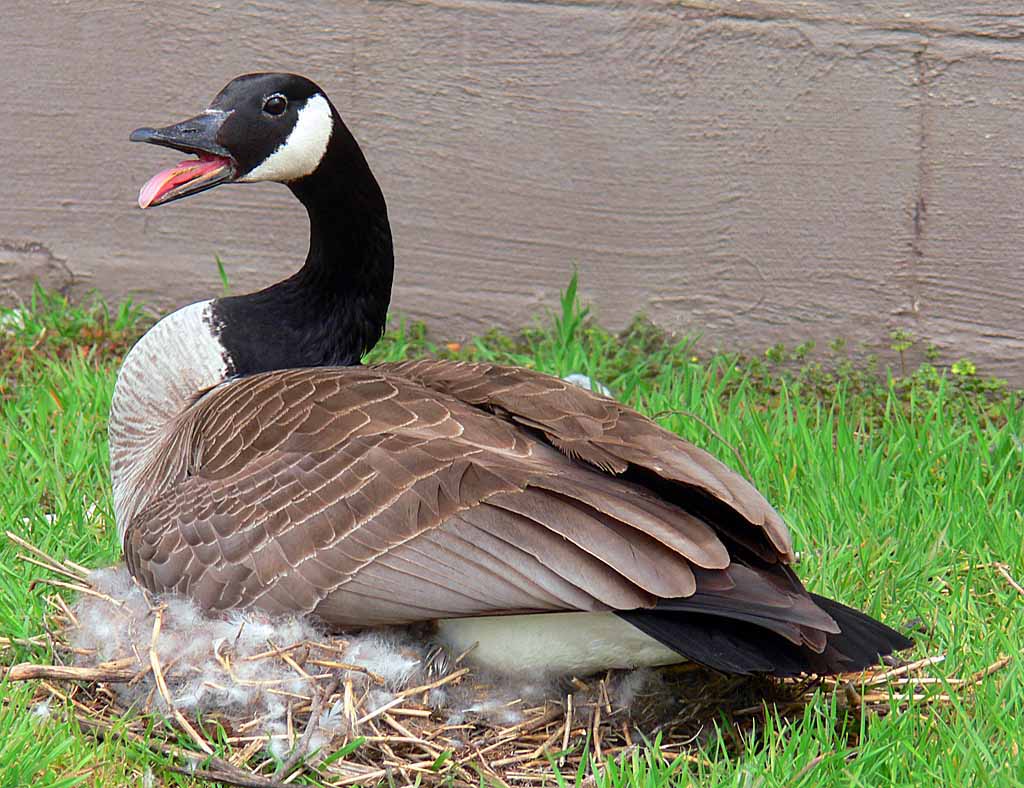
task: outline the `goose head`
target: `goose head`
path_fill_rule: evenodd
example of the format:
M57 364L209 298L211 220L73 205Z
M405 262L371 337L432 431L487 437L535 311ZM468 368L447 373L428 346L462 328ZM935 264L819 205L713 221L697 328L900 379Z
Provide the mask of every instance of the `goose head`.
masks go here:
M356 364L381 336L386 320L393 276L393 247L385 200L359 146L324 91L310 79L289 73L254 73L234 78L220 91L206 109L192 118L160 128L144 127L131 132L130 140L169 148L193 156L157 173L142 186L138 204L144 209L178 200L226 184L272 181L285 184L306 208L310 222L310 243L305 263L294 275L257 293L213 300L211 317L231 375L242 375L289 367Z
M238 76L221 90L206 110L192 118L160 128L143 127L132 132L129 140L167 147L195 156L159 172L146 182L139 193L139 206L145 209L196 194L223 184L268 181L295 184L314 175L325 163L329 149L342 153L357 147L335 108L317 85L305 77L284 73L263 73Z

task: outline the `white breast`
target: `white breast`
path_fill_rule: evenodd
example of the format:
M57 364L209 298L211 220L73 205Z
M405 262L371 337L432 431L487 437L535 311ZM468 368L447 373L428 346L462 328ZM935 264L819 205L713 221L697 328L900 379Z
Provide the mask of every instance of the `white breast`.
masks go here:
M474 664L504 673L542 672L584 675L612 668L624 669L659 666L684 662L684 658L612 613L571 612L512 616L497 616L441 620L437 623L441 641L456 655L477 644L466 658Z
M197 394L223 382L228 374L227 354L218 339L210 301L202 301L186 306L163 318L140 339L125 358L116 380L108 429L114 505L119 537L123 539L126 524L147 493L155 488L157 480L145 478L151 470L150 461L173 431L175 420L192 402Z

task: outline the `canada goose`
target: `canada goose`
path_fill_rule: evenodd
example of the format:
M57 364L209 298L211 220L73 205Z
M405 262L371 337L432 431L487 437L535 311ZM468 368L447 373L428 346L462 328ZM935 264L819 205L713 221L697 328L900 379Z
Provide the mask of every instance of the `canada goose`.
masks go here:
M431 360L361 366L360 359L383 334L392 281L393 251L385 201L360 148L323 91L309 80L290 74L250 74L233 80L194 118L160 129L138 128L130 138L197 155L152 177L139 192L140 207L156 206L227 183L274 181L286 184L309 212L310 246L304 266L293 276L257 293L194 303L162 319L132 348L117 378L110 419L111 470L118 530L129 570L148 590L188 594L210 611L243 606L312 615L333 628L437 621L439 637L456 651L477 643L473 660L503 670L589 671L692 660L726 672L786 675L860 669L912 642L860 612L807 592L789 566L795 555L784 521L749 482L703 451L611 399L528 369Z

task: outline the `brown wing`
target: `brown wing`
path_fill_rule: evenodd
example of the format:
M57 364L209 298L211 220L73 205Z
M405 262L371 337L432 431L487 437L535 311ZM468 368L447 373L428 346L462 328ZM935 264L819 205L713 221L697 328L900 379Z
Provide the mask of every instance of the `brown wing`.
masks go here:
M595 394L555 377L518 367L425 360L377 365L378 370L406 378L502 416L537 432L565 454L617 475L641 479L685 508L702 513L727 540L745 544L765 560L791 562L794 557L791 537L781 517L749 481L710 455L617 401Z
M230 383L207 394L182 417L168 450L190 455L164 458L165 467L186 470L154 487L154 498L129 520L124 548L131 571L154 591L183 591L211 609L253 604L272 611L313 611L335 624L378 624L490 613L648 608L661 599L719 600L738 592L755 595L761 605L789 611L779 625L791 638L806 639L796 607L819 629L833 625L790 584L756 571L737 575L719 525L711 526L638 479L617 478L551 448L547 440L585 458L595 445L628 470L624 457L644 457L641 445L669 448L645 458L649 467L673 483L693 466L679 488L692 493L706 475L717 499L741 500L759 529L773 527L768 505L758 503L727 469L623 407L531 372L506 387L505 370L493 369L494 393L466 394L473 368L439 363L371 368L294 370L268 373ZM635 424L640 445L631 445L624 431ZM558 401L564 411L558 428L552 426Z

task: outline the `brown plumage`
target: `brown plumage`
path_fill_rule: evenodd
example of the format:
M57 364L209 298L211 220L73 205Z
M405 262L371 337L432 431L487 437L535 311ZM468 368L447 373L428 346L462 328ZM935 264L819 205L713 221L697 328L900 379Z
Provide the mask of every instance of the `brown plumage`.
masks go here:
M757 525L765 551L777 540L788 554L788 537L780 519L746 481L714 459L616 402L539 373L488 365L424 361L367 368L305 369L265 373L226 385L202 398L178 418L176 433L193 437L187 445L171 440L157 464L178 469L142 502L126 533L128 566L151 587L189 593L214 610L255 603L269 610L315 612L338 624L384 624L473 614L650 607L656 599L688 596L696 590L693 566L717 575L729 565L728 536L621 475L632 459L662 480L700 490L738 508ZM457 542L510 536L520 555L477 562L469 572ZM596 465L616 467L617 479ZM396 600L395 586L401 586L407 598Z
M118 519L129 569L148 589L191 596L212 611L253 605L273 613L308 613L335 627L578 611L611 611L670 652L725 670L779 674L863 667L910 642L868 617L807 592L789 567L793 547L784 522L747 479L621 403L529 369L429 360L364 367L357 364L382 322L390 285L390 237L377 184L332 108L326 120L329 142L317 168L287 182L308 207L312 223L312 250L302 273L258 295L195 305L159 324L130 355L118 382L111 419L111 451ZM249 82L223 91L241 112ZM144 130L146 140L177 146L167 130ZM323 221L327 208L347 205L342 223ZM306 97L315 87L270 76ZM147 201L158 205L164 193L147 184ZM220 130L213 153L233 150ZM609 658L608 666L631 662L628 653ZM308 116L302 138L316 138ZM201 149L194 132L183 149Z
M189 594L210 610L255 605L270 612L308 612L336 626L363 626L493 614L648 609L664 601L747 620L817 654L839 629L784 566L792 557L788 532L778 515L747 481L711 456L614 401L538 372L483 364L421 361L361 368L299 369L264 373L220 386L183 412L155 464L176 470L149 491L126 530L125 553L130 569L149 589ZM688 501L704 518L687 512Z

